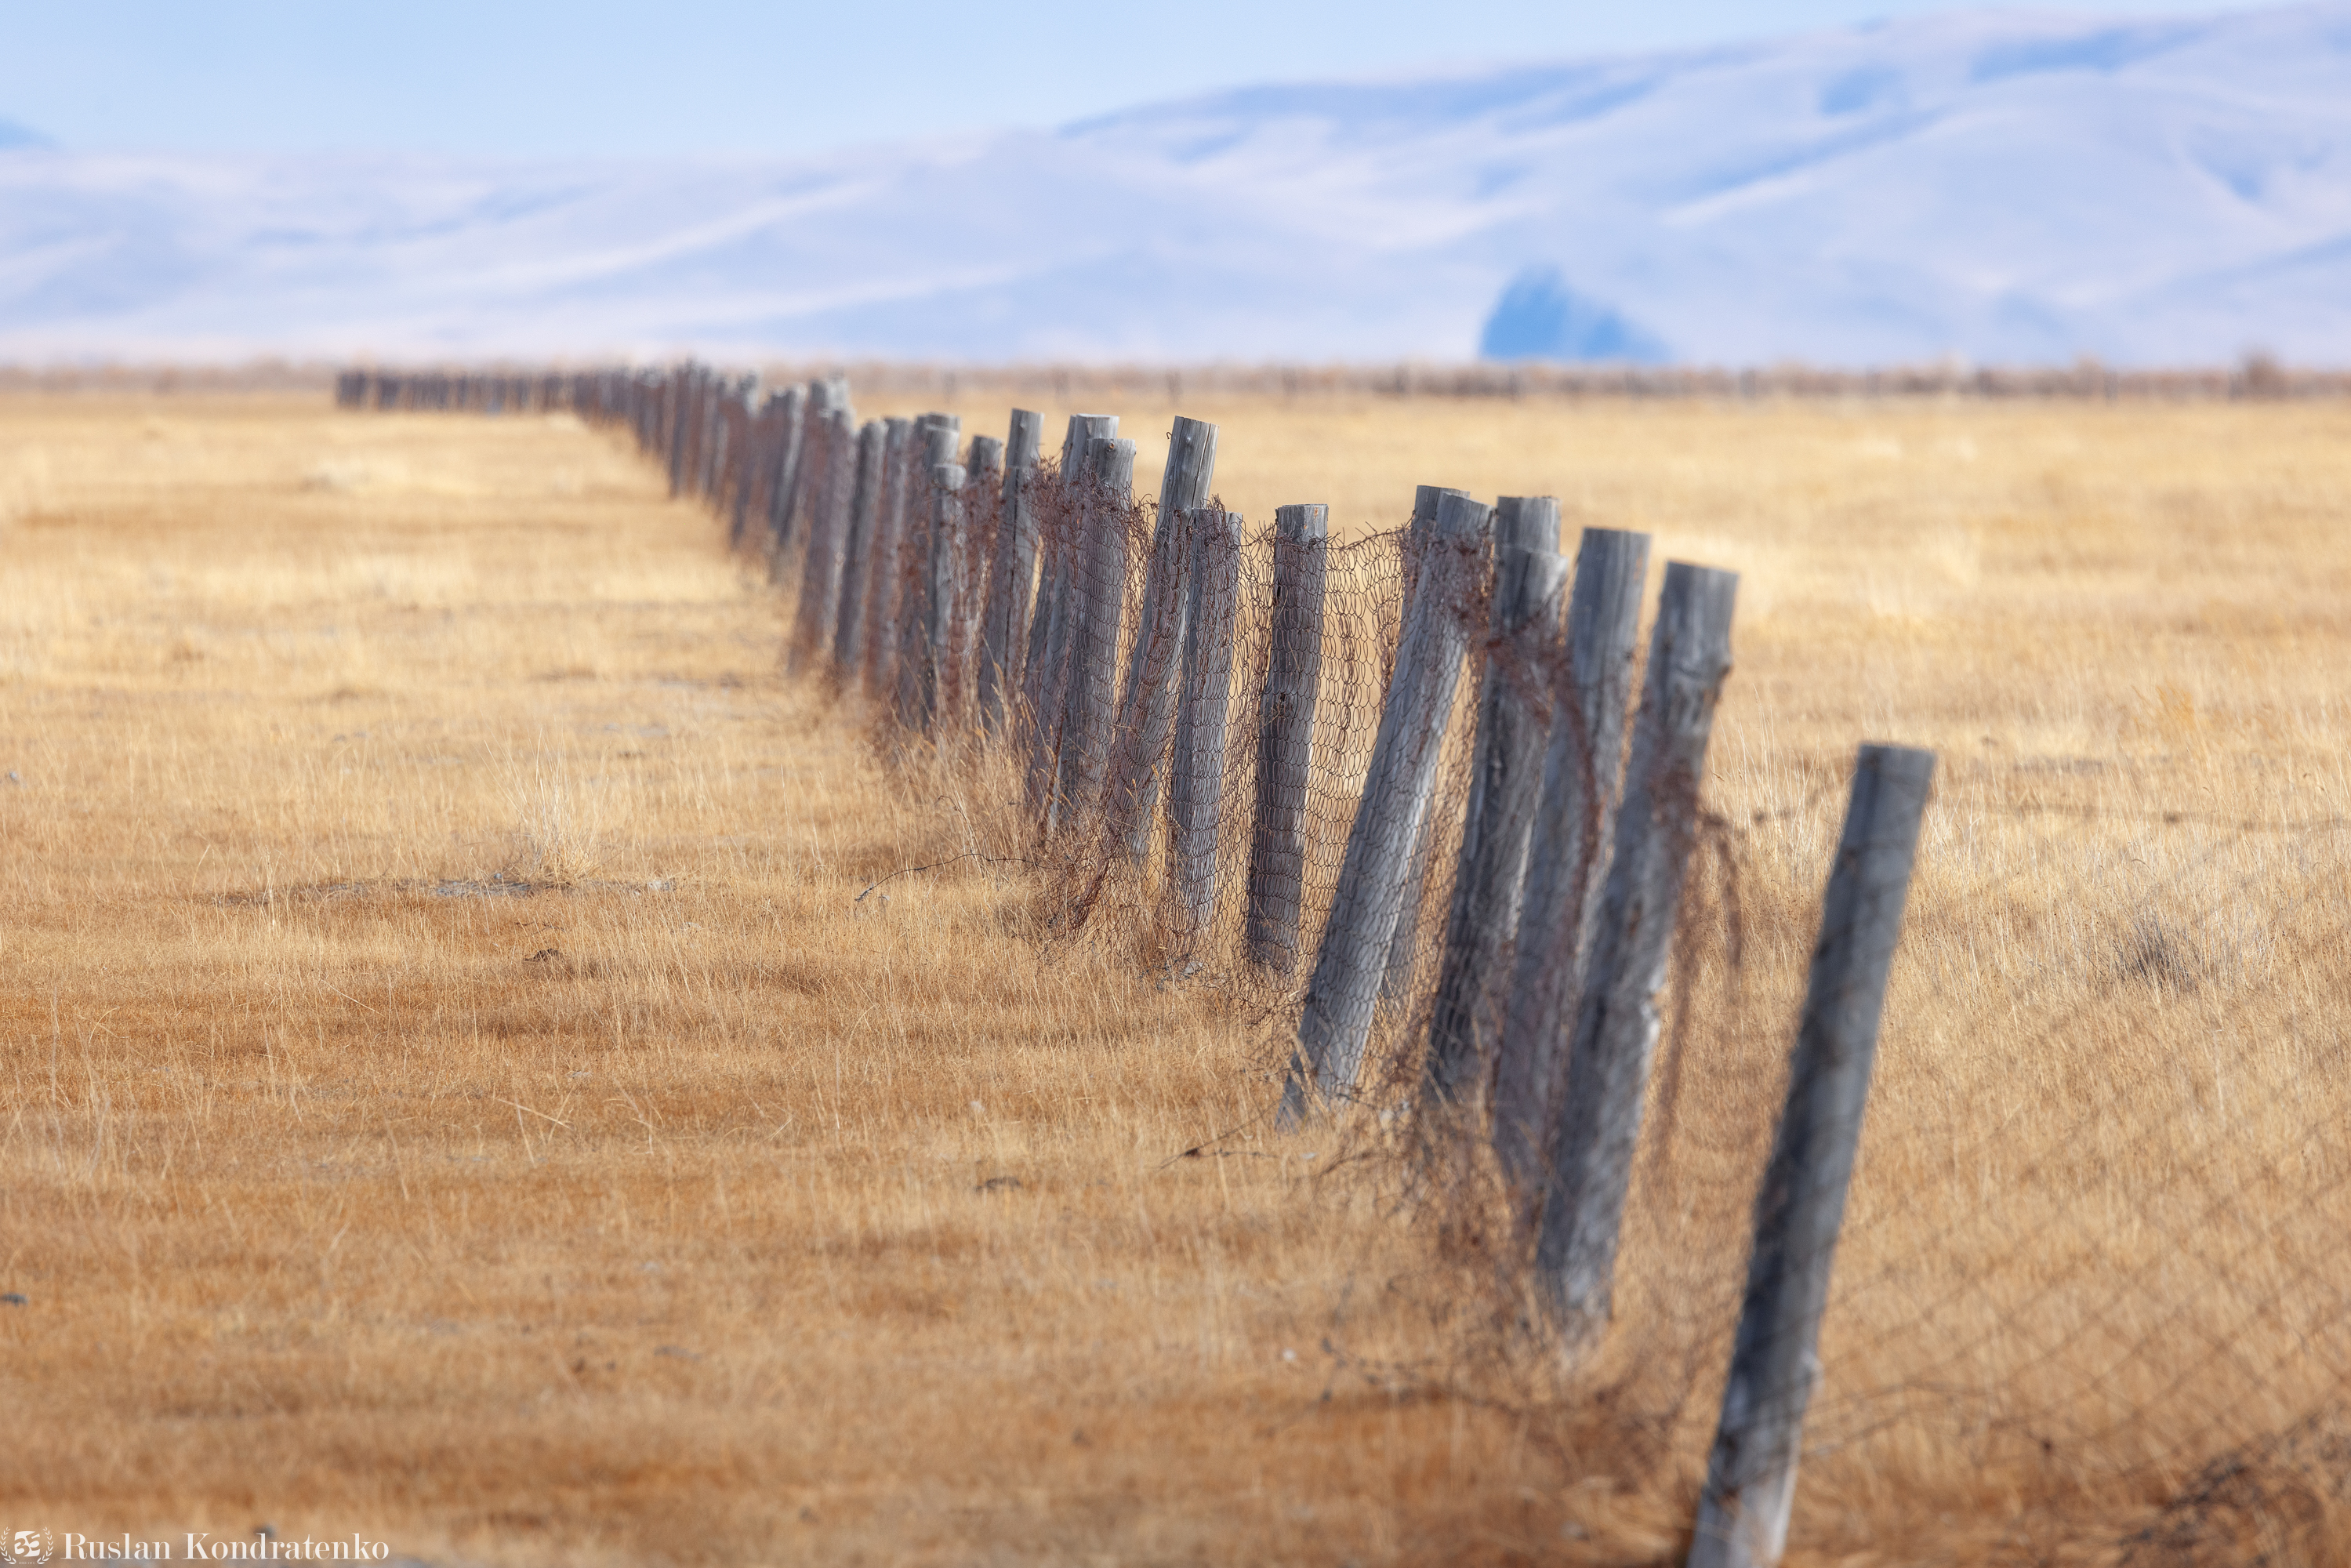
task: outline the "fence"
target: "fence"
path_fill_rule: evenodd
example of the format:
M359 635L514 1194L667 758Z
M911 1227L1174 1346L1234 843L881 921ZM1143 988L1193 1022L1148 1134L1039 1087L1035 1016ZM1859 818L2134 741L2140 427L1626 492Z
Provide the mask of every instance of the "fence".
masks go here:
M872 361L826 369L872 393L901 399L1048 399L1060 405L1114 406L1141 397L1177 403L1188 397L1629 400L1937 399L2158 402L2334 400L2351 396L2351 372L2285 365L2255 354L2233 366L2121 368L2086 360L2066 367L1971 366L1949 362L1853 371L1794 364L1743 369L1667 366L1470 363L1185 365L1038 363L998 366ZM226 385L260 389L323 388L331 377L324 367L260 363L230 371L193 368L0 368L0 390L154 391ZM539 378L496 372L422 372L371 377L398 384L402 407L449 408L482 405L444 402L444 384L465 382L471 390ZM772 364L759 367L762 384L791 385L814 367Z
M2150 1563L2306 1559L2351 1517L2351 1269L2336 1260L2351 1203L2342 1030L2344 818L2203 818L2084 772L2015 801L1949 782L1923 822L1931 757L1874 747L1835 778L1743 825L1709 816L1699 799L1713 702L1728 666L1735 579L1671 564L1646 660L1634 646L1648 541L1591 529L1570 564L1549 502L1422 488L1405 528L1334 540L1322 507L1301 504L1254 529L1214 501L1215 427L1178 419L1155 506L1132 496L1134 448L1109 416L1073 416L1051 456L1038 416L1016 410L1001 442L939 415L856 423L838 379L771 392L694 367L512 378L344 376L346 407L565 409L631 431L680 494L705 499L784 593L793 667L862 697L893 746L1010 771L1058 931L1118 905L1172 971L1229 988L1286 1043L1279 1116L1314 1124L1352 1103L1378 1115L1479 1225L1470 1263L1517 1281L1622 1464L1691 1464L1692 1563L1772 1562L1789 1528L1800 1452L1816 1531L1899 1491L1953 1556L2044 1561L2086 1529L2108 1559ZM1969 894L1978 923L1915 922L1895 1003L1931 1049L1876 1064L1876 1018L1921 831L1921 875ZM2116 887L2128 922L2083 909L2068 878ZM1818 911L1787 894L1833 869ZM2018 1045L2013 1061L1970 1048L1981 1034Z

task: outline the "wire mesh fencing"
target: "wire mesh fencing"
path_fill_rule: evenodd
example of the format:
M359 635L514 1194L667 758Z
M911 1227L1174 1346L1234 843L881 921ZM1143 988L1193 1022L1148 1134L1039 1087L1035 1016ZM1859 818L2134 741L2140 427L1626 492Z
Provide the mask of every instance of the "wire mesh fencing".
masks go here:
M1698 1519L1760 1519L1725 1479L1762 1473L1720 1453L1734 1409L1802 1390L1793 1540L1824 1553L1871 1546L1894 1497L1926 1547L1968 1561L2318 1562L2351 1524L2351 1042L2345 1040L2346 827L2276 763L2275 810L2240 817L2182 809L2159 783L2097 761L2028 774L1958 758L1938 779L1885 1007L1892 1035L1860 1102L1807 1102L1798 1030L1825 937L1821 893L1852 820L1845 771L1710 772L1717 799L1683 800L1655 852L1673 854L1670 965L1633 987L1636 1080L1607 1262L1605 1331L1564 1356L1528 1270L1545 1201L1510 1165L1496 1088L1523 971L1564 986L1553 1019L1591 1008L1587 933L1540 950L1516 928L1521 900L1559 918L1611 904L1610 852L1633 838L1595 781L1623 767L1623 737L1583 702L1600 658L1572 627L1533 644L1513 633L1501 534L1480 537L1470 572L1432 571L1446 498L1425 493L1387 528L1335 539L1316 507L1251 523L1225 510L1207 480L1179 507L1136 498L1114 420L1080 415L1052 455L1017 415L1005 441L965 437L945 415L857 425L838 382L765 397L692 366L398 388L347 376L349 407L568 407L623 429L721 514L793 598L809 675L862 696L890 748L1000 768L1050 931L1068 935L1113 915L1172 977L1227 990L1266 1032L1277 1078L1308 1014L1355 841L1376 815L1402 846L1361 1060L1334 1086L1443 1233L1430 1309L1479 1354L1544 1357L1614 1464L1669 1478ZM1786 1274L1819 1266L1826 1301L1770 1386L1725 1388L1768 1275L1756 1239L1789 1203L1792 1127L1852 1159L1838 1222L1785 1242ZM1518 857L1484 850L1497 691L1524 695L1585 791ZM1405 733L1397 694L1431 625L1460 644L1452 681ZM1461 915L1466 875L1502 874L1510 890L1499 936ZM1544 1141L1573 1071L1563 1058L1529 1070ZM1468 1084L1432 1090L1431 1040L1467 1035ZM1476 936L1493 939L1468 995L1445 994L1453 953ZM1658 793L1638 791L1638 713L1623 812L1665 823ZM1419 780L1408 810L1366 795L1380 768ZM1770 1561L1779 1547L1760 1536L1711 1561Z

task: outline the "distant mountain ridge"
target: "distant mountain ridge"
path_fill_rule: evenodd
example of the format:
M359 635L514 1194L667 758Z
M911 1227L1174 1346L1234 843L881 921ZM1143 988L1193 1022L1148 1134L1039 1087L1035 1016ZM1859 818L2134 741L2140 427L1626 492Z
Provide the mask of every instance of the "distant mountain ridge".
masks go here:
M427 157L206 158L0 148L0 357L226 357L265 352L397 356L703 351L964 359L1344 360L1515 358L1881 364L1958 356L1983 362L2215 363L2259 348L2300 363L2351 364L2351 3L2127 26L2011 13L1963 13L1704 49L1347 82L1247 88L1067 125L843 151L814 159L515 163Z

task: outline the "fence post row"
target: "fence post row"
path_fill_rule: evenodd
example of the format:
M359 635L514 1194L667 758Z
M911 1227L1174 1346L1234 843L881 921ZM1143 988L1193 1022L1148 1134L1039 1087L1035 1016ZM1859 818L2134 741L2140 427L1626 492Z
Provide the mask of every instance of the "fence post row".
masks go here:
M1328 506L1311 504L1277 507L1267 677L1259 704L1250 854L1246 892L1246 942L1250 963L1286 977L1296 970L1300 939L1305 858L1304 826L1311 783L1313 723L1320 693L1328 562Z
M1486 1074L1494 1054L1494 1001L1499 970L1515 940L1531 835L1541 790L1541 763L1549 736L1568 565L1557 551L1557 505L1551 497L1504 497L1497 507L1493 582L1487 662L1480 690L1468 796L1429 1030L1424 1079L1432 1104L1456 1104L1472 1093L1482 1102Z
M1313 1103L1332 1103L1352 1092L1359 1071L1435 785L1448 716L1469 639L1467 616L1481 585L1493 508L1462 496L1446 495L1424 545L1366 779L1349 836L1334 897L1298 1029L1297 1046L1280 1104L1282 1125L1298 1126Z
M1843 831L1825 894L1782 1114L1755 1200L1748 1281L1688 1563L1691 1568L1768 1568L1782 1555L1792 1511L1804 1414L1820 1373L1818 1335L1872 1075L1884 1001L1936 759L1930 751L1866 745L1859 752Z
M1570 578L1551 497L1505 497L1491 509L1459 491L1422 486L1403 549L1403 613L1365 778L1302 1000L1278 1119L1287 1128L1355 1092L1381 1004L1408 996L1418 958L1418 906L1442 828L1431 809L1477 603L1491 585L1464 818L1421 1069L1422 1109L1486 1118L1543 1297L1571 1355L1582 1355L1605 1322L1678 908L1699 826L1698 798L1714 711L1728 674L1737 575L1676 561L1667 569L1627 758L1625 728L1649 541L1643 534L1585 529ZM823 377L758 398L755 382L690 362L664 371L529 376L339 374L335 403L346 409L571 410L618 427L665 465L671 494L705 498L740 546L756 532L773 577L799 572L789 658L892 703L909 731L1003 734L1023 748L1029 798L1043 831L1100 826L1106 857L1145 858L1164 794L1179 955L1188 959L1214 925L1240 587L1241 518L1209 505L1217 429L1176 418L1132 629L1125 626L1135 447L1109 415L1071 416L1055 490L1038 486L1042 418L1016 409L1004 441L976 435L962 455L953 415L855 422L845 381ZM1823 1309L1873 1068L1880 1016L1936 759L1928 752L1870 745L1860 751L1771 1155L1756 1193L1746 1290L1689 1559L1695 1568L1762 1568L1784 1549ZM1278 509L1242 906L1249 963L1283 980L1298 973L1329 569L1329 512L1319 504Z
M1557 675L1552 720L1516 935L1516 949L1497 1047L1490 1128L1499 1164L1531 1224L1558 1095L1562 1047L1575 1017L1591 932L1596 920L1622 785L1625 717L1632 686L1639 614L1650 541L1646 534L1589 528L1582 534L1569 612L1566 658Z
M1738 577L1733 573L1677 562L1667 566L1627 771L1626 809L1620 812L1601 914L1567 1050L1538 1232L1536 1274L1573 1350L1580 1351L1606 1323L1623 1211L1659 1021L1655 998L1664 983L1682 886L1696 836L1699 789L1713 713L1730 667L1729 633Z

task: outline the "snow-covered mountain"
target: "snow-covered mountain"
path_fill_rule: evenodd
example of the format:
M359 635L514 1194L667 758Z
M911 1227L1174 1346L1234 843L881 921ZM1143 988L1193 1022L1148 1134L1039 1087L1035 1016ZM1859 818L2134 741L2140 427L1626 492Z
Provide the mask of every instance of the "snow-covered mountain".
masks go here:
M0 140L0 358L498 354L764 350L935 359L1374 360L1487 356L1865 364L1959 355L1980 361L2215 362L2259 347L2301 363L2351 364L2351 2L2126 26L2015 13L1966 13L1718 48L1363 81L1254 88L1066 126L846 151L817 159L516 164L425 157L243 158L80 153Z

